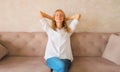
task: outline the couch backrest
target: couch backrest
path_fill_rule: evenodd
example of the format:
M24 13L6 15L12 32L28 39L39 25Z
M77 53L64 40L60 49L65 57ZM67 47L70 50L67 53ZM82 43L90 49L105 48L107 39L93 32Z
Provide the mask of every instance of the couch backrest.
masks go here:
M47 41L47 37L46 33L42 32L0 32L0 43L6 47L9 51L9 55L26 56L44 56L45 49ZM85 32L81 32L79 33L73 33L73 35L71 37L71 44L74 57L75 56L101 56L107 43L109 37L111 33L95 33L87 32L89 33Z
M1 32L0 35L0 40L1 44L5 46L7 49L8 47L9 53L9 55L22 56L43 56L44 54L45 48L47 41L47 37L46 33L42 32L38 33L40 32Z
M71 43L73 51L73 54L76 56L101 56L105 48L108 41L109 37L111 33L100 33L86 32L83 32L79 33L74 33L71 37Z

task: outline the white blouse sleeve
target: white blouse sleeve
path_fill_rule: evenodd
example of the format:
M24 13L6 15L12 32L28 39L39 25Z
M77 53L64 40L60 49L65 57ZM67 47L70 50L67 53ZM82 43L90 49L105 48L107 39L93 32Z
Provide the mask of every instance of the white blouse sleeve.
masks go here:
M45 32L49 32L48 31L50 28L50 26L48 22L45 18L40 18L40 22L42 27Z
M72 31L72 33L75 29L77 24L78 24L78 20L76 19L74 19L70 24L69 26Z

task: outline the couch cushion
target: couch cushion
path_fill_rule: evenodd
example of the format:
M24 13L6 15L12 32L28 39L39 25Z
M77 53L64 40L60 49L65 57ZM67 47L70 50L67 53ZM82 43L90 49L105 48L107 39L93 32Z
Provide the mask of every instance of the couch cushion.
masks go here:
M100 33L86 32L82 32L80 33L74 33L71 37L71 43L74 57L75 56L102 56L102 54L107 43L107 41L111 33Z
M1 61L0 64L0 72L50 72L50 70L46 65L44 61L43 57L17 57L13 56L15 57L8 57Z
M1 32L0 35L0 40L3 45L7 47L9 51L9 55L11 56L15 55L13 56L44 56L44 53L47 41L47 37L46 33L42 32Z
M4 46L0 44L0 61L6 54L7 56L8 51Z
M120 65L120 36L119 36L112 34L109 39L108 43L102 56L102 57L114 62L115 63Z
M120 66L115 64L112 62L106 59L99 57L80 57L76 56L75 58L74 56L74 60L71 67L70 72L120 72Z

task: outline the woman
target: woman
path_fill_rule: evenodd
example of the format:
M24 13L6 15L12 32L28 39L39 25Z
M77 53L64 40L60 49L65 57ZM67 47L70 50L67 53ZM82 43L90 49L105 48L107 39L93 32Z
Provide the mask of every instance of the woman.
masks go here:
M47 66L53 70L53 72L68 72L69 68L70 70L71 62L73 61L73 57L71 49L70 41L70 37L73 32L74 31L77 24L78 24L78 20L80 19L80 14L77 14L71 17L67 18L66 17L64 13L61 9L57 9L54 14L52 18L50 15L49 15L41 11L40 12L40 22L44 30L47 34L48 36L48 40L47 44L44 58L45 58ZM48 23L46 19L46 18L51 20L52 22L52 23L50 26ZM66 23L67 20L72 20L72 21L69 26Z

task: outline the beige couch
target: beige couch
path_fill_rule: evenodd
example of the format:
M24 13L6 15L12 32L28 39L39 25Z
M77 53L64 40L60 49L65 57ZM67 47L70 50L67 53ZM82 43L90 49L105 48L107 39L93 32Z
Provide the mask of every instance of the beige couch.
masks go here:
M47 37L46 33L42 32L0 32L0 44L6 48L7 48L8 52L0 61L0 72L50 72L50 70L46 65L43 57L44 55L45 48L47 41ZM74 33L71 37L71 41L72 49L74 57L74 62L73 60L72 66L70 70L70 72L120 72L120 66L108 60L101 57L103 52L105 48L109 38L112 33L96 33L86 32L82 32L80 33Z

